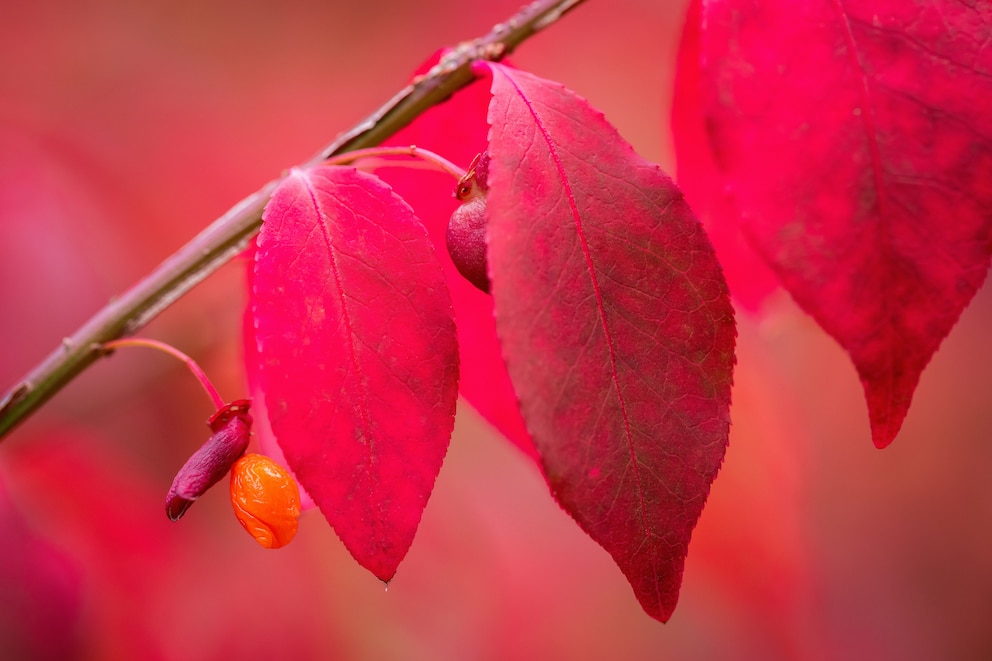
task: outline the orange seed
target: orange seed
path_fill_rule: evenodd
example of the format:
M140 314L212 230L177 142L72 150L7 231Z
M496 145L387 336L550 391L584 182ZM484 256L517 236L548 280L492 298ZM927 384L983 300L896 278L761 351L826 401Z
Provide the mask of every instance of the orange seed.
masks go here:
M249 453L240 458L231 470L231 499L236 517L249 534L264 548L279 548L289 543L297 533L300 510L300 495L298 486L289 472L264 455Z

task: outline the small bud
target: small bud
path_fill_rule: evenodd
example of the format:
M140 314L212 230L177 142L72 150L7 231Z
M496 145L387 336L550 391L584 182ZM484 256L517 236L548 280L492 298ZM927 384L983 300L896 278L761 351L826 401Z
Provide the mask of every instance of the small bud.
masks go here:
M252 420L249 414L250 400L238 400L224 406L213 415L208 422L213 434L187 461L177 474L167 495L166 510L168 517L173 521L178 521L195 500L221 479L230 469L234 463L247 449Z
M486 151L475 158L467 174L458 183L456 190L456 197L463 202L453 213L449 221L446 237L446 245L452 261L462 276L483 292L490 293L490 284L487 269L487 259L486 228L488 219L486 203L487 183L489 157Z
M298 528L298 520L301 510L299 488L291 474L268 457L260 454L249 453L238 460L232 471L230 491L232 503L236 517L248 533L264 548L273 549L285 546L294 538Z

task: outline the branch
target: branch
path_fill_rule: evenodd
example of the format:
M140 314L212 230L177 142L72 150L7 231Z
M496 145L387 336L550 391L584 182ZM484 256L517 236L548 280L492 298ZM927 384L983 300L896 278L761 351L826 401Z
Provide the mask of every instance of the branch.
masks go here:
M58 348L8 392L0 403L0 440L75 377L107 352L102 344L135 333L171 304L245 248L260 227L262 211L279 179L270 182L238 203L133 287L99 311L71 337L65 338ZM499 60L528 38L553 23L584 0L537 0L482 37L459 45L443 57L436 66L402 90L366 119L340 136L304 165L312 165L338 154L378 145L425 111L472 82L471 64L478 60Z

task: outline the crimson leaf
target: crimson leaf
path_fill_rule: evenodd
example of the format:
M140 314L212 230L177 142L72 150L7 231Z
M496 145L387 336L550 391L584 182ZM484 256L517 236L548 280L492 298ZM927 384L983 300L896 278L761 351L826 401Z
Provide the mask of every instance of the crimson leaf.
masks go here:
M260 380L273 430L290 467L357 561L383 581L389 580L409 548L441 464L452 431L457 389L457 350L451 304L431 242L410 208L377 177L348 168L325 166L295 171L279 185L266 208L256 256L253 307L260 360Z
M613 556L649 615L667 621L675 607L689 538L723 457L727 443L735 329L726 286L708 240L674 184L658 167L643 160L589 104L558 84L496 64L490 64L493 96L490 112L489 264L499 340L521 409L555 497L584 530Z
M986 277L992 252L992 51L992 14L987 4L947 0L851 2L844 0L711 0L704 2L702 44L700 49L702 110L717 163L736 202L744 231L798 303L850 353L865 388L874 442L879 448L888 445L900 429L922 370Z

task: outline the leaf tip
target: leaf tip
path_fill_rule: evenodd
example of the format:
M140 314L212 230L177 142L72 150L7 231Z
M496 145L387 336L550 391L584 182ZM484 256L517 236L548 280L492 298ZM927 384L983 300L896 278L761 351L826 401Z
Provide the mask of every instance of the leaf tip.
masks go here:
M898 434L900 430L904 416L897 420L889 419L876 419L871 416L871 427L873 443L877 449L884 449L890 445Z
M889 385L876 384L870 381L864 381L864 387L869 413L869 418L873 442L877 449L883 449L890 445L898 434L908 413L915 384L906 391Z

